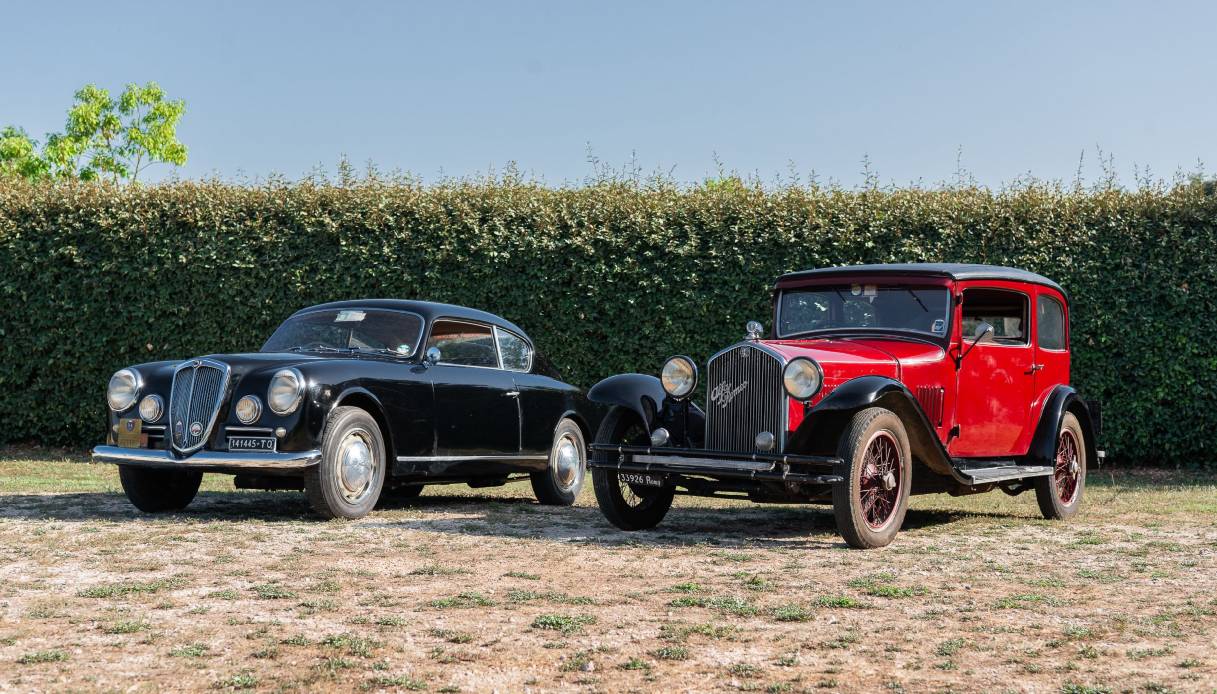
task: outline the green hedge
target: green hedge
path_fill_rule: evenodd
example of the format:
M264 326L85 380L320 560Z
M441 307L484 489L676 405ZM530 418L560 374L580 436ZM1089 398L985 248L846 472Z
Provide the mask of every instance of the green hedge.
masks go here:
M464 304L500 313L522 325L572 382L585 386L615 372L654 371L671 352L703 358L741 335L747 318L768 319L770 287L777 274L794 269L864 262L971 261L1021 266L1056 279L1071 293L1075 383L1089 396L1104 400L1107 447L1120 458L1196 467L1214 466L1210 433L1217 428L1217 199L1198 186L1081 192L1034 184L1000 192L981 189L849 191L795 187L770 190L735 184L689 188L609 182L557 190L516 180L419 185L366 181L337 186L308 184L243 187L218 183L179 183L142 187L0 182L0 440L87 445L101 438L105 384L113 370L134 362L254 349L287 314L311 303L358 297L414 297Z

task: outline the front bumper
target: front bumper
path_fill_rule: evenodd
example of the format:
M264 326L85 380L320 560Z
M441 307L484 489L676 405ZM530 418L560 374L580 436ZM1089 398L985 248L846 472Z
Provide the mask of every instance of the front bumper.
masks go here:
M167 450L131 448L104 445L93 448L92 461L146 467L185 469L195 469L207 471L244 470L273 471L302 471L320 463L323 454L318 450L295 452L256 452L200 451L180 459Z
M846 479L838 472L842 460L836 457L734 452L684 448L625 446L606 444L594 444L590 447L596 453L589 462L589 467L628 472L662 475L693 475L717 478L819 484L836 484Z

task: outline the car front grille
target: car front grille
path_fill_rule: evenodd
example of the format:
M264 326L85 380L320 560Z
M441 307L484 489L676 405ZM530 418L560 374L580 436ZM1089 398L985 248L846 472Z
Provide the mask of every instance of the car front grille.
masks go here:
M744 343L723 351L710 360L708 367L706 414L706 445L708 449L742 452L756 451L756 436L762 432L769 432L776 438L775 452L783 449L785 435L785 393L782 383L783 360L762 347L749 343Z
M209 360L196 359L184 363L175 370L172 386L169 409L172 446L178 451L188 453L198 449L206 442L213 426L228 384L229 369L227 365Z

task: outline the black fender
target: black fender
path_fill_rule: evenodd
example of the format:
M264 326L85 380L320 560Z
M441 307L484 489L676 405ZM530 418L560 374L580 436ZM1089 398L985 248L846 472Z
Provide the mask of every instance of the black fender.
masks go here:
M342 406L354 406L366 410L377 423L381 431L387 449L386 453L392 469L396 449L393 430L389 423L385 408L378 397L362 386L352 386L341 391L338 395L327 402L319 401L320 409L320 425L316 432L317 441L320 446L324 429L335 409Z
M786 450L792 453L816 455L835 455L840 437L852 418L858 411L870 407L882 407L895 413L905 425L914 458L936 473L954 478L954 470L948 453L938 438L933 426L913 394L899 381L885 376L861 376L839 386L808 412L804 420L791 438Z
M587 393L588 400L609 407L621 407L634 411L643 421L649 433L661 426L668 429L674 443L695 447L701 446L704 436L705 413L691 400L676 400L668 395L657 377L643 374L631 373L611 376L595 384Z
M1074 414L1082 428L1085 440L1086 459L1089 464L1097 464L1097 437L1098 431L1096 419L1092 414L1091 409L1072 386L1058 384L1049 395L1043 407L1028 451L1025 457L1025 464L1034 465L1054 465L1058 438L1064 415L1069 412Z

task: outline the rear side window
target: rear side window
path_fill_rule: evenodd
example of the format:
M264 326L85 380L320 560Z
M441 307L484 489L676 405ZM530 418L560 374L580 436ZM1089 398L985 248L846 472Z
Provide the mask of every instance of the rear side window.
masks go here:
M508 331L496 328L499 350L502 357L503 368L513 371L526 372L531 371L532 359L532 351L526 340L519 336Z
M1066 330L1063 307L1061 303L1049 296L1040 296L1037 301L1037 342L1039 347L1044 349L1059 350L1066 350Z
M492 329L488 326L451 320L436 320L433 325L427 348L436 347L440 352L439 363L466 366L499 367Z
M981 340L981 343L990 343L1006 345L1020 345L1029 344L1028 333L1028 297L1021 293L1009 290L989 289L969 289L964 291L962 328L964 338L969 340L981 323L989 323L994 329L992 333Z

